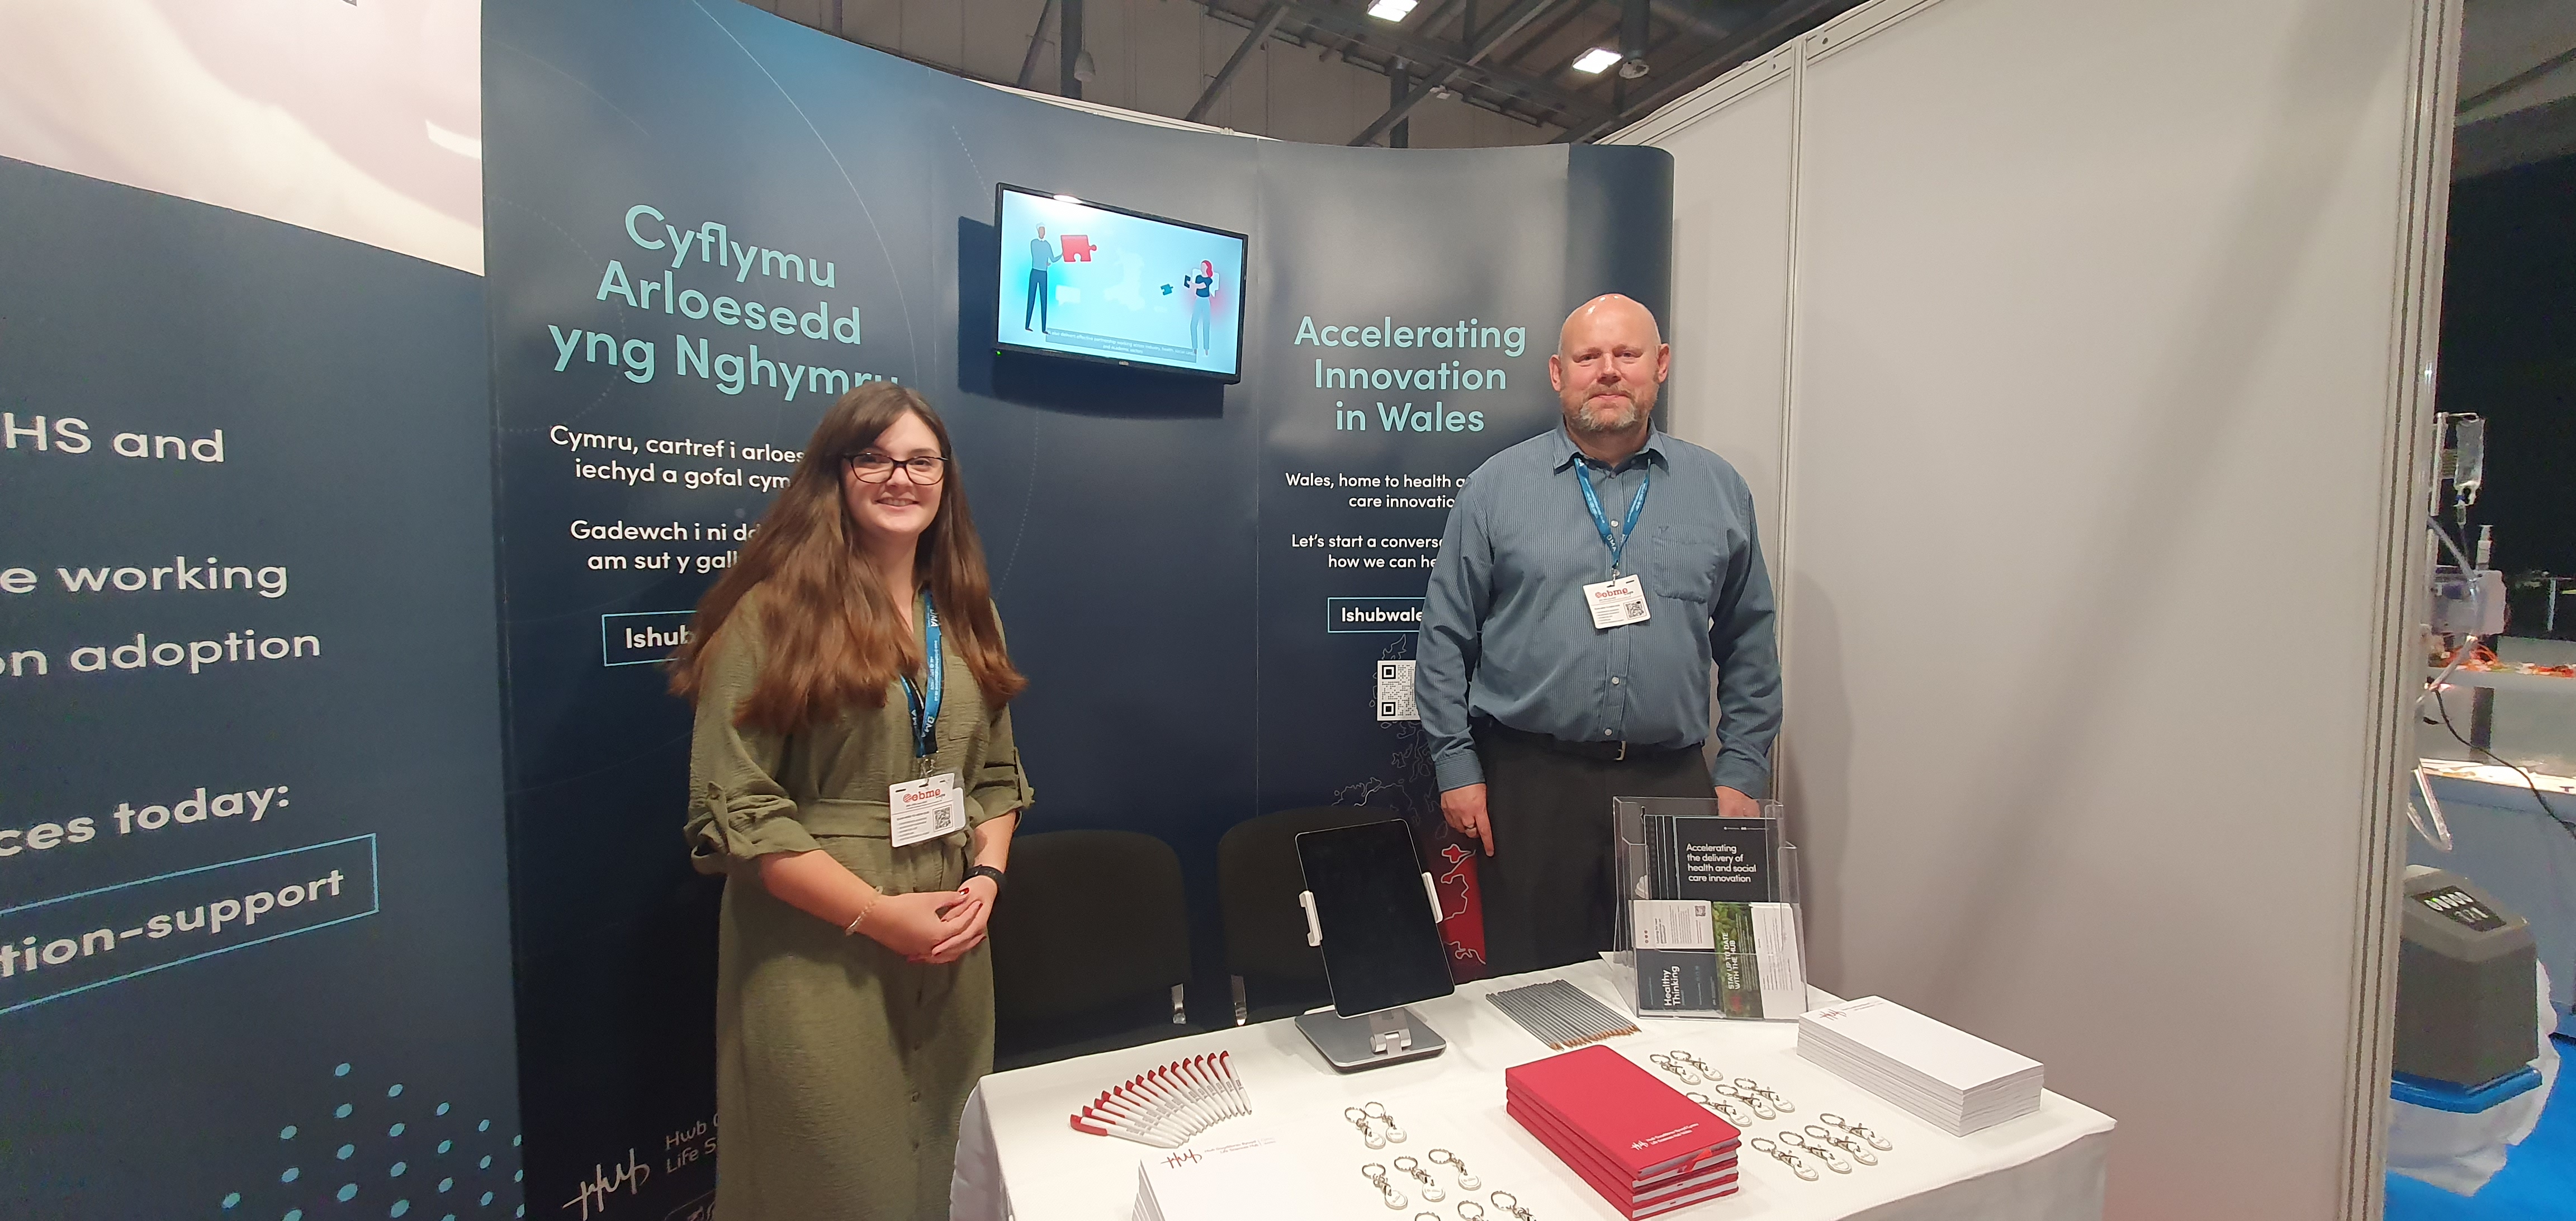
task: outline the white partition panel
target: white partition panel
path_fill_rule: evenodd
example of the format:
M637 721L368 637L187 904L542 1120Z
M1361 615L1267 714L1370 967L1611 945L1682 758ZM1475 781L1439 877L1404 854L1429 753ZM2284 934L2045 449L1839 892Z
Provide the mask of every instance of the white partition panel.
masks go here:
M1796 52L1791 49L1732 79L1728 90L1690 124L1655 142L1674 153L1675 167L1672 316L1665 323L1677 357L1667 394L1667 430L1719 452L1744 475L1755 497L1764 545L1777 547L1787 393L1788 316L1795 154L1794 129Z
M1676 430L1756 469L1766 443L1782 454L1773 538L1788 686L1780 784L1805 847L1816 978L1843 994L1883 993L2046 1060L2050 1085L2117 1117L2111 1216L2363 1217L2377 1214L2403 697L2423 431L2436 239L2457 6L2449 0L2169 0L2153 5L2024 0L1880 0L1622 134L1676 154ZM1771 225L1736 187L1767 183L1785 151L1791 213ZM1778 344L1779 378L1706 362Z

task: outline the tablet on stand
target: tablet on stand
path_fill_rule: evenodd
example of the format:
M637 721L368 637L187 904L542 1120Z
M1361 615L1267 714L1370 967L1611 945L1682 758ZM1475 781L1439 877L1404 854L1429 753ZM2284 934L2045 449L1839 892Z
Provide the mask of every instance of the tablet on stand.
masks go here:
M1300 896L1308 927L1308 943L1321 949L1334 1008L1298 1016L1295 1024L1335 1069L1348 1072L1437 1055L1446 1041L1403 1006L1452 994L1454 989L1438 927L1440 908L1433 876L1422 868L1408 825L1399 819L1373 823L1301 833L1295 841L1307 889Z

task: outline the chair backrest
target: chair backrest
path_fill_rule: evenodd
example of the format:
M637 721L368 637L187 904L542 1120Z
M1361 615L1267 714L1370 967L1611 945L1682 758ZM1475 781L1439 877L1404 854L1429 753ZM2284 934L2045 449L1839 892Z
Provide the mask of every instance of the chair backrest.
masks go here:
M1168 997L1171 987L1188 982L1191 972L1185 895L1178 858L1159 838L1131 831L1072 830L1016 836L1010 852L1006 895L998 902L990 925L997 1017L1006 1022L1062 1017L1145 996Z
M1320 951L1306 944L1307 929L1297 895L1305 888L1293 838L1304 832L1386 820L1398 816L1384 809L1352 806L1322 806L1285 810L1243 821L1224 833L1218 848L1220 900L1224 920L1229 970L1236 975L1293 984L1321 984L1325 976Z

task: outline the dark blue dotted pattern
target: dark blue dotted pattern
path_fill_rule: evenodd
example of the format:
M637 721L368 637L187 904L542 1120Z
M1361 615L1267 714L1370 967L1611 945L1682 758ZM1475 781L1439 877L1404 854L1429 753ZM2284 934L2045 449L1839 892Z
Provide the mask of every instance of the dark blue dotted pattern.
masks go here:
M438 1221L473 1221L526 1216L518 1197L525 1173L516 1166L517 1134L504 1141L489 1117L459 1114L451 1101L425 1099L397 1079L370 1083L353 1062L341 1062L329 1070L341 1098L325 1120L284 1124L276 1130L281 1154L271 1183L224 1192L218 1203L222 1218L288 1221L336 1221L366 1217L406 1218L438 1198L452 1207ZM332 1168L317 1177L303 1173L315 1164ZM380 1172L379 1186L360 1184Z

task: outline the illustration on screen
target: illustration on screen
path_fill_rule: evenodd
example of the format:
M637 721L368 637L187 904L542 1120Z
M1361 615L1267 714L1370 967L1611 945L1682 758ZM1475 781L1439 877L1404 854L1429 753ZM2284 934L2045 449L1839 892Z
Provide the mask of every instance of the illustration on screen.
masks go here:
M1006 185L997 189L997 223L1001 236L997 346L1006 349L1199 373L1234 381L1239 377L1245 238L1238 234Z

